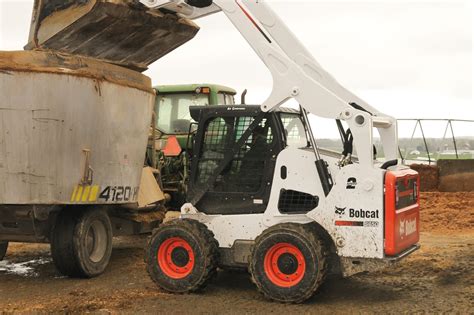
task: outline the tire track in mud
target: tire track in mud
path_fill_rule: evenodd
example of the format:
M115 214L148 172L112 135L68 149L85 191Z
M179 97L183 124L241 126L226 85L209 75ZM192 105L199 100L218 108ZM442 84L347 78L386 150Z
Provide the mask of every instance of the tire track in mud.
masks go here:
M318 313L323 314L421 312L436 313L471 313L474 302L474 220L474 193L422 193L423 200L421 213L422 221L421 249L398 264L378 272L357 275L346 279L329 279L314 297L304 304L298 305L273 303L266 300L258 293L246 272L219 271L217 278L202 292L188 295L176 295L160 292L146 274L143 248L147 238L116 238L110 265L104 275L93 279L71 279L63 277L56 271L50 257L48 245L12 243L6 258L9 264L21 264L39 259L44 263L27 265L34 270L28 274L16 274L0 270L0 311L44 312L155 313L179 314L188 313L220 314L225 313Z
M473 302L473 289L474 283L472 270L474 258L474 233L458 235L448 235L423 233L421 250L394 267L377 272L358 275L345 279L329 279L309 302L301 305L290 305L269 302L261 296L251 282L248 273L222 271L203 293L188 295L174 295L160 292L146 276L143 258L142 242L128 239L121 240L116 244L111 265L105 274L99 278L84 280L64 278L57 273L52 262L38 265L34 276L0 273L0 310L29 312L34 311L57 312L102 312L109 313L122 312L133 313L140 312L153 313L158 310L168 313L214 313L235 312L254 313L271 312L275 313L300 312L332 313L417 311L458 312L468 311ZM8 261L27 261L35 258L48 259L47 247L40 245L18 245L21 249L16 251L17 245L13 243L13 250Z

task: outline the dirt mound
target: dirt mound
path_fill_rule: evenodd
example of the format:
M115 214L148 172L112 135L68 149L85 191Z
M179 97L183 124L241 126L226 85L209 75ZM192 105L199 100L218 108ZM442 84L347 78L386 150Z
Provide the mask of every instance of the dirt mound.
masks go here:
M457 160L452 161L450 160L441 160L438 162L441 166L432 165L414 164L410 165L410 168L416 171L420 174L420 190L424 192L436 191L447 192L474 192L474 169L469 168L472 165L464 162L468 162L471 163L471 161Z
M416 171L420 174L420 191L434 191L438 190L439 178L439 171L438 167L434 165L413 164L409 167Z
M459 191L474 192L474 173L462 173L458 174L454 174L440 177L439 186L439 191L448 192L455 192Z
M451 193L441 192L422 192L420 198L421 210L420 214L421 224L421 231L433 232L442 231L458 231L456 232L474 230L474 192L455 192Z

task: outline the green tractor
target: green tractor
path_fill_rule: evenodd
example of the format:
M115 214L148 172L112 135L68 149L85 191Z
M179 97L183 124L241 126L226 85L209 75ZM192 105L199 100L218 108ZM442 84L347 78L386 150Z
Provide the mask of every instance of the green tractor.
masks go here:
M155 170L155 176L164 195L167 210L178 210L185 201L186 191L186 182L188 178L189 157L186 153L192 145L189 135L195 131L196 127L189 111L189 106L204 105L234 105L236 92L233 88L214 84L187 84L185 85L164 85L154 87L157 94L152 122L150 138L147 150L146 164Z

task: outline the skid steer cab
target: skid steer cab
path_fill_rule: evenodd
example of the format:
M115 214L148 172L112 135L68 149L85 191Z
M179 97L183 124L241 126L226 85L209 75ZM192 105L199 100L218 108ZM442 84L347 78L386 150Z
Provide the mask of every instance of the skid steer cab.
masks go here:
M315 143L306 111L281 108L264 113L259 106L240 106L211 106L190 108L191 115L199 125L193 140L190 179L188 185L188 203L181 208L181 218L164 224L153 233L147 248L147 269L152 279L164 290L181 293L195 291L205 286L215 273L217 268L248 269L258 289L268 298L282 302L302 302L311 297L329 274L336 273L346 276L386 266L417 250L419 237L419 177L417 173L392 161L367 166L353 158L341 164L340 155L314 147Z

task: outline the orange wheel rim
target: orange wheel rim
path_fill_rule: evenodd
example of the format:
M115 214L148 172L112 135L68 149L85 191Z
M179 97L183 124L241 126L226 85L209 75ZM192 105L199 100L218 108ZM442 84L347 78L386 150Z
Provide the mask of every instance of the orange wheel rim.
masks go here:
M281 287L292 287L298 284L304 277L306 266L304 257L301 251L295 246L289 243L277 243L270 248L265 255L264 262L264 270L269 280L274 284Z
M195 263L195 258L193 249L187 241L179 237L174 237L166 240L161 244L158 250L157 260L160 267L164 274L169 277L175 279L181 279L187 277L193 270Z

